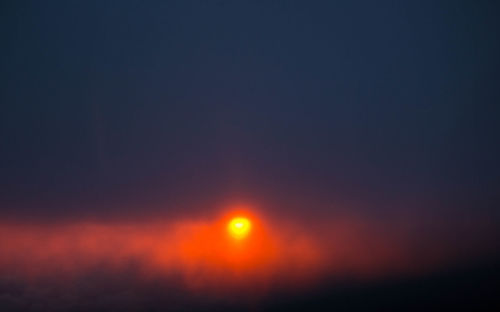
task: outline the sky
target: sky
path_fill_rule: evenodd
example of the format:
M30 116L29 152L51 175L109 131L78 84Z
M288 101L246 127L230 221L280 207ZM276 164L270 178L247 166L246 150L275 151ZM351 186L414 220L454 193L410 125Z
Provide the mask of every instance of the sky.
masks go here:
M499 7L492 1L126 1L2 1L0 7L0 278L0 304L20 310L69 309L117 307L128 301L107 299L99 303L66 291L68 284L86 289L101 283L99 269L109 278L99 293L105 294L120 288L120 281L132 270L129 294L140 309L147 300L151 309L169 304L152 284L192 295L190 282L201 278L185 267L191 265L202 271L202 288L211 288L231 263L239 259L250 267L236 283L259 289L246 276L256 268L265 276L265 308L281 307L280 295L288 282L305 302L324 302L337 279L352 278L367 280L376 276L404 277L443 273L459 265L483 272L482 263L498 260L500 172L499 115L500 34ZM224 221L235 211L242 211L256 223L255 242L250 258L233 258L219 236ZM186 302L220 302L217 295L194 291L205 299L176 301L177 309L192 307ZM38 290L47 286L64 299L64 304ZM144 279L144 274L169 275L169 279ZM184 248L204 249L185 259ZM190 285L170 280L179 273ZM122 247L118 257L110 241ZM158 254L170 257L158 266ZM47 271L59 277L47 281ZM216 283L223 288L236 281ZM321 283L309 280L320 275ZM311 285L306 292L300 285Z

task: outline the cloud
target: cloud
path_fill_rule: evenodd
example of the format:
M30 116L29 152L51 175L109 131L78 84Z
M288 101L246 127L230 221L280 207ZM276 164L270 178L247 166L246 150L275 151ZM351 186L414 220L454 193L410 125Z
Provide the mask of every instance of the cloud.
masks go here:
M150 306L202 309L202 306L237 305L237 301L250 302L257 301L279 290L295 292L314 287L326 280L370 280L388 277L409 276L437 270L459 259L460 243L452 244L445 234L437 235L415 219L387 220L383 221L346 215L306 221L290 216L279 218L252 211L236 211L212 217L196 218L181 217L157 220L115 221L69 221L50 224L45 222L5 222L0 224L0 303L2 311L29 310L33 311L106 310L112 307L125 307L121 310L139 311ZM228 220L242 214L252 221L252 232L243 240L236 240L227 231ZM470 254L477 252L483 247L471 240L462 240ZM478 235L476 241L484 241Z

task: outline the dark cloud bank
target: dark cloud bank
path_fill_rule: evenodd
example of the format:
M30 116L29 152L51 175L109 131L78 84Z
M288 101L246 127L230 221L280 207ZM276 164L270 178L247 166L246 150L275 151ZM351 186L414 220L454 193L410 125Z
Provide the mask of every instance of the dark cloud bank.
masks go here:
M0 282L0 308L4 311L108 311L112 310L127 311L209 311L217 310L232 311L323 311L328 310L345 311L394 310L416 311L440 309L467 309L479 311L494 311L498 306L497 294L500 289L498 271L499 267L490 263L483 263L477 267L455 268L434 275L372 283L360 283L330 279L299 293L290 290L284 285L278 285L264 297L252 298L245 294L232 293L231 296L210 296L189 292L179 286L179 281L174 277L166 279L155 279L145 282L135 278L133 266L128 271L117 274L110 274L109 270L97 270L79 278L68 285L52 277L27 283L3 276Z

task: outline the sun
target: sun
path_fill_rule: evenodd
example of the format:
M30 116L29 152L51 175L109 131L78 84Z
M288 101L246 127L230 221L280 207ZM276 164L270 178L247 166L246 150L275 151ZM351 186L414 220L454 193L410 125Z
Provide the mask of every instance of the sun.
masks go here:
M249 219L242 217L238 217L231 219L229 223L228 224L228 231L231 236L236 239L239 240L246 238L249 234L251 229L251 223Z

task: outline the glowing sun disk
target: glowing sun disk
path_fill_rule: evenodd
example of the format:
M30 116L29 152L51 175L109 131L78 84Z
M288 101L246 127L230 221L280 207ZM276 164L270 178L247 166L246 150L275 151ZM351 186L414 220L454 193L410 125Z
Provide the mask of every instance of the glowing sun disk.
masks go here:
M230 235L236 239L242 239L248 236L249 233L251 228L251 223L248 218L239 217L235 218L234 218L229 222L228 227L228 231Z

